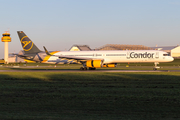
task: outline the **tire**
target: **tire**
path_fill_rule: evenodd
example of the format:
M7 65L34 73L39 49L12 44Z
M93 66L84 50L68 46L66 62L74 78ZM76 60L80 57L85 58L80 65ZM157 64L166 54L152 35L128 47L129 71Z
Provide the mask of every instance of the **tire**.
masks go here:
M156 69L158 68L153 68L154 71L158 70Z
M85 69L83 68L82 66L80 69L81 71Z
M84 70L87 70L87 67L84 67Z

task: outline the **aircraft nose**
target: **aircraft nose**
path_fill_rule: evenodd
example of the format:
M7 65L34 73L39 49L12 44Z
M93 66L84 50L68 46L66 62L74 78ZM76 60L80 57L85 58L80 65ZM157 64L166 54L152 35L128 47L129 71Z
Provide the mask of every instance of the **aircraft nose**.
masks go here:
M172 61L175 59L172 57L169 59Z

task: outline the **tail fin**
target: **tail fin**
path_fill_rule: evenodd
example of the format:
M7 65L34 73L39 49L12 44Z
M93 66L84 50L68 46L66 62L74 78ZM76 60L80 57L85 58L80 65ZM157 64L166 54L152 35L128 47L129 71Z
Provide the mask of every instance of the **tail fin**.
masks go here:
M21 44L22 44L23 49L25 53L26 54L30 54L37 53L41 52L37 47L29 38L23 31L17 31L18 35L20 39Z

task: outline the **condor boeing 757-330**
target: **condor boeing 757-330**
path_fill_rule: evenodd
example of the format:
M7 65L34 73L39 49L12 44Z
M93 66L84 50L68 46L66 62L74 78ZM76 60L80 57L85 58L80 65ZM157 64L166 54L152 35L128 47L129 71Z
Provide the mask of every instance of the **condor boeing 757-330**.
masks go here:
M18 31L18 33L23 49L25 54L23 55L15 54L18 56L25 59L38 62L45 63L52 63L57 64L62 61L63 61L67 63L72 63L74 62L79 63L83 65L84 66L79 69L83 70L87 70L88 67L90 69L88 70L93 70L97 68L104 67L116 67L117 63L136 63L134 62L141 63L153 63L155 64L154 69L155 70L160 67L156 65L161 62L170 62L174 60L167 52L156 50L120 50L112 51L114 50L104 51L58 51L48 52L46 48L44 47L45 52L38 49L37 47L29 38L23 31Z

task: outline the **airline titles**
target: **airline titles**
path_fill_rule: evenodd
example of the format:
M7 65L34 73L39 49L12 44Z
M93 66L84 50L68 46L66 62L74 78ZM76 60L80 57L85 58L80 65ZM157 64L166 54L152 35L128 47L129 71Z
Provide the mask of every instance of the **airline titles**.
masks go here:
M144 52L146 53L139 53L131 52L130 54L130 58L153 58L154 54L155 53L150 53Z

